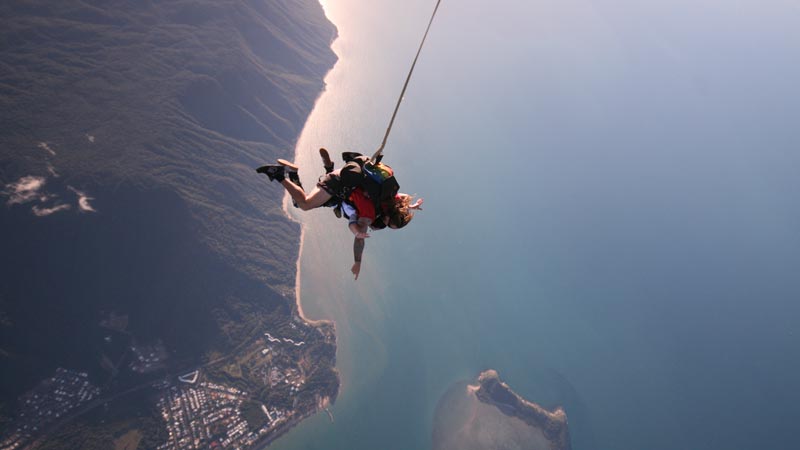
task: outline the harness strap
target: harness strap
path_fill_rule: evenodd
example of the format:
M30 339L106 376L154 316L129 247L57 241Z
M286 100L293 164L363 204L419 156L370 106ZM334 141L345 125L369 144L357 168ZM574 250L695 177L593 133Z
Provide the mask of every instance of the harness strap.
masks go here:
M379 148L371 158L372 161L376 161L381 155L386 144L396 116L412 75L414 69L430 29L434 18L438 10L441 0L437 0L437 2L430 19L417 52L410 69L397 102L382 142Z

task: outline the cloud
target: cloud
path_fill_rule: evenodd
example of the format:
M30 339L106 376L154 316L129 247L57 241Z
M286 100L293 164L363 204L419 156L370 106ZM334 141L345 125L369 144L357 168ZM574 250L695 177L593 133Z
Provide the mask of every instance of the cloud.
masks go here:
M49 216L50 215L57 212L70 209L72 207L67 204L57 204L57 205L47 208L36 205L33 206L32 209L33 214L39 217Z
M69 189L75 193L78 197L78 207L80 211L87 212L98 212L90 205L89 201L94 199L90 197L85 193L76 189L71 186L68 186Z
M44 177L30 176L20 178L16 183L7 184L3 194L9 197L6 205L23 204L38 199L42 201L49 199L49 195L40 192L46 181Z
M48 152L53 156L56 156L56 152L45 142L40 142L38 145L38 147Z

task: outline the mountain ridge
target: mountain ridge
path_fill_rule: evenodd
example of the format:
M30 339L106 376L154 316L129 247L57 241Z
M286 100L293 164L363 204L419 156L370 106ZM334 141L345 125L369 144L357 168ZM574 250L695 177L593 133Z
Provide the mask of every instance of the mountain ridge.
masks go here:
M226 363L204 369L202 381L227 380L255 400L280 405L291 395L275 388L263 390L252 373L267 363L296 371L305 384L285 410L304 418L324 398L334 400L338 391L332 324L305 325L298 319L294 295L300 228L282 212L283 189L257 176L252 168L279 157L290 157L302 127L324 85L323 77L337 60L329 46L337 32L315 0L131 2L112 0L90 4L80 1L50 2L35 0L0 4L0 192L1 244L9 252L0 265L6 275L0 287L0 367L8 376L0 392L0 415L11 417L20 407L15 400L58 367L85 371L105 395L155 377L193 368L232 352ZM157 372L136 374L127 368L135 346L163 346L169 356ZM281 350L266 360L254 350L270 343L263 337L265 330L305 342L303 347ZM94 429L95 423L85 423L78 429ZM125 324L111 332L108 323Z

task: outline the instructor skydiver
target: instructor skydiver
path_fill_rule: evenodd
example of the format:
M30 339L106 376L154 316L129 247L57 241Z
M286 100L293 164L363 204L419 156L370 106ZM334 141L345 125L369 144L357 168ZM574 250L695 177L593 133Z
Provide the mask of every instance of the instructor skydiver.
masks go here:
M340 170L333 170L333 164L326 149L322 148L320 151L326 171L310 194L306 194L300 182L298 173L299 167L291 162L279 158L277 165L267 165L257 168L256 172L266 174L270 181L278 180L289 194L295 206L305 211L323 206L327 206L337 208L341 206L349 220L349 228L354 235L354 263L351 270L357 280L360 272L365 239L369 237L369 228L380 229L387 227L397 229L404 227L411 221L414 215L413 210L422 210L423 199L418 199L412 204L412 196L400 193L385 197L380 185L370 180L364 170L364 164L370 160L356 153L344 153L343 157L347 162Z

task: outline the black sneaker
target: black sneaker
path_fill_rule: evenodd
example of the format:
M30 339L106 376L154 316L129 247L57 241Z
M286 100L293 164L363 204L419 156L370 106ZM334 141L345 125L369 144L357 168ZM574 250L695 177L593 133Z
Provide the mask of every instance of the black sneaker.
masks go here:
M293 172L289 171L291 172L286 173L286 175L290 181L296 185L301 188L303 188L302 184L299 178L299 176L297 172Z
M355 152L343 152L342 155L342 159L347 163L352 161L358 157L363 156L362 154Z
M299 166L287 160L283 159L278 159L277 161L281 166L284 170L285 176L288 177L289 181L296 185L302 189L303 187L298 174ZM297 201L292 200L293 207L298 207Z
M332 172L334 168L334 164L330 157L328 151L324 148L320 148L319 151L321 157L323 161L323 165L326 173Z
M282 159L278 159L277 161L280 165L284 167L285 174L291 182L302 188L302 185L298 173L299 166L296 165L286 160Z
M256 169L257 174L258 173L266 174L270 181L276 180L280 182L285 179L285 171L284 166L280 165L265 165Z

